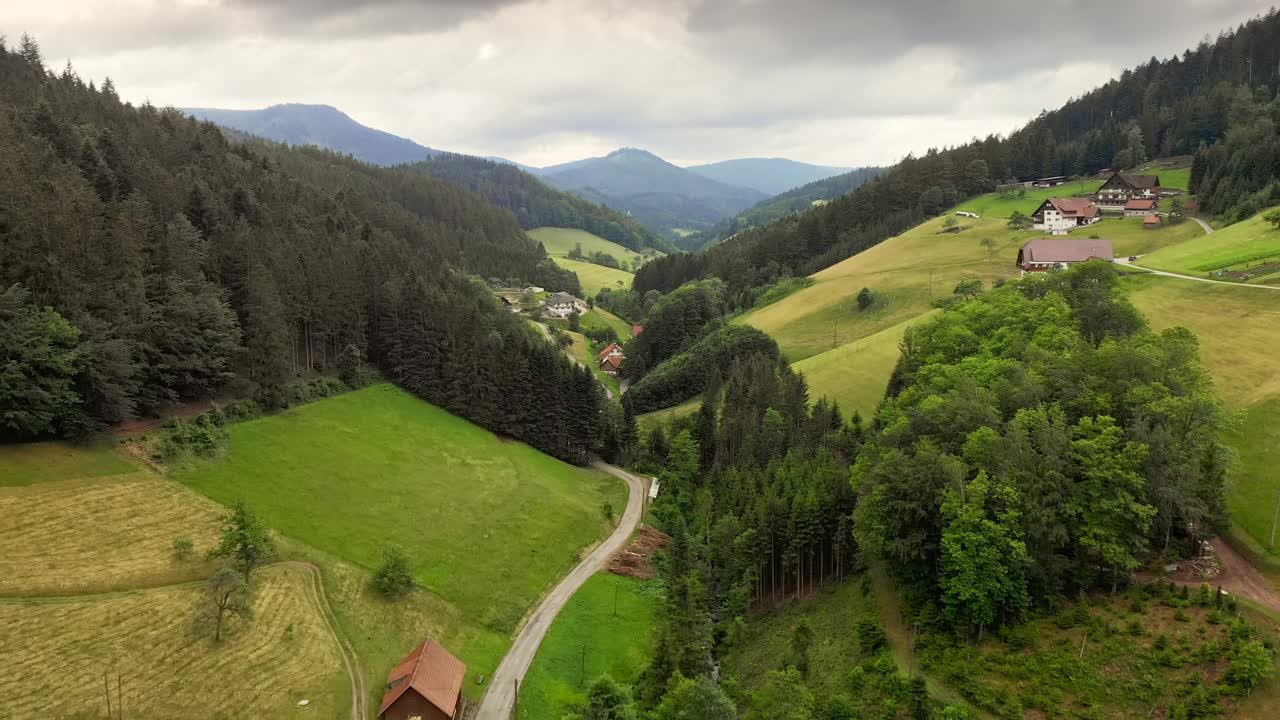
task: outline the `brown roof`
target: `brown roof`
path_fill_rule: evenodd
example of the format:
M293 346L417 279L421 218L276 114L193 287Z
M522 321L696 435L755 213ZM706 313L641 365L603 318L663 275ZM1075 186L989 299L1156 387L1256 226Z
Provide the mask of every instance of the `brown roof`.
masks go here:
M615 349L621 351L622 349L618 342L612 342L597 354L597 359L601 360Z
M1145 217L1144 224L1153 225L1160 224L1161 220L1157 214L1152 214Z
M643 324L633 324L632 329L632 337L637 336L641 334L644 328Z
M1086 218L1098 216L1099 210L1089 198L1051 198L1047 201L1065 217L1084 217Z
M604 369L620 370L622 363L622 358L615 356L604 359L601 363L601 368Z
M447 716L454 717L461 688L466 672L466 666L432 639L426 639L395 667L388 676L388 689L384 696L378 712L380 717L409 687Z
M1150 210L1156 208L1156 201L1152 199L1135 198L1127 201L1125 205L1125 210Z
M1019 252L1017 263L1025 268L1033 263L1066 263L1083 262L1096 258L1111 261L1114 257L1111 241L1098 239L1074 239L1040 238L1028 242Z

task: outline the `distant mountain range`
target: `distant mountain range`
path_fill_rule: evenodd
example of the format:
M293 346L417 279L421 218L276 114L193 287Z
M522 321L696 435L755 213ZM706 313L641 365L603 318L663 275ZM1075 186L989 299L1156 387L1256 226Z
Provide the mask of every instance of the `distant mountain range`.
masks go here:
M830 177L848 172L853 168L814 165L782 158L745 158L687 167L693 172L723 183L751 188L772 196Z
M600 158L593 158L541 169L539 175L547 182L591 200L629 213L642 223L669 236L680 230L702 230L768 197L765 193L754 189L726 184L674 165L645 150L623 148Z
M550 185L627 214L672 240L687 231L705 231L771 196L843 172L843 168L813 165L780 158L747 158L682 168L642 149L624 148L602 157L584 159L538 169L498 157L484 158L493 162L508 163L537 176ZM291 145L315 145L350 155L361 161L383 166L416 163L441 156L443 151L361 124L332 106L290 103L254 110L230 110L211 108L186 108L185 113L240 132ZM449 171L472 167L455 163Z
M327 105L281 104L257 110L231 110L208 108L184 108L186 114L236 130L267 139L292 145L315 145L347 154L367 163L386 166L427 159L442 152L408 139L362 125L337 109Z

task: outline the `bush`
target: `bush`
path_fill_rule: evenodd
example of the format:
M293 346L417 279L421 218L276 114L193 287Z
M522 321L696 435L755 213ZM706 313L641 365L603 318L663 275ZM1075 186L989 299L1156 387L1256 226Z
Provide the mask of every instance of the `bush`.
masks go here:
M1271 675L1273 668L1273 660L1271 652L1259 641L1250 641L1239 646L1231 655L1231 661L1225 676L1226 683L1237 695L1245 696L1260 682Z
M886 636L876 619L868 616L858 620L855 624L855 630L857 634L860 649L865 653L871 653L886 645Z
M225 432L219 423L219 419L224 419L222 413L213 414L205 413L197 417L193 422L189 423L179 418L172 418L163 424L150 454L154 460L161 462L173 462L189 452L204 457L212 457L220 450L226 439Z
M1020 625L1007 625L1001 626L998 632L999 638L1013 649L1019 650L1035 645L1038 640L1038 632L1035 626L1029 623Z
M228 422L238 422L251 419L263 415L263 408L257 402L251 399L241 399L233 402L223 407L221 411Z
M1280 207L1267 213L1262 217L1265 221L1280 229Z
M195 555L195 551L194 544L191 538L187 537L175 538L172 545L175 558L182 561L186 561L192 559Z
M873 306L876 301L876 294L869 288L863 287L859 292L856 298L857 304L860 311L864 311Z
M292 399L292 404L304 404L346 392L350 389L342 380L331 376L320 376L293 386Z
M373 587L383 596L392 599L396 598L415 588L417 584L412 575L408 556L403 549L395 545L391 545L384 549L382 563L374 574L372 581Z

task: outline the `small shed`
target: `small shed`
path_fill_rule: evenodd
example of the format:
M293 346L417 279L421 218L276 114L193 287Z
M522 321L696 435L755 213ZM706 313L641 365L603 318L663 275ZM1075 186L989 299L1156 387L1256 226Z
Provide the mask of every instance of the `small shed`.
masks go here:
M1143 222L1144 229L1158 229L1162 224L1162 218L1157 214L1154 213L1146 216Z
M379 708L378 717L388 720L408 720L415 717L424 720L453 720L460 716L463 703L461 690L466 671L466 665L432 639L426 639L395 667L388 676L387 688Z
M1157 200L1149 198L1135 198L1127 201L1124 206L1124 213L1126 217L1145 217L1155 212L1157 207Z

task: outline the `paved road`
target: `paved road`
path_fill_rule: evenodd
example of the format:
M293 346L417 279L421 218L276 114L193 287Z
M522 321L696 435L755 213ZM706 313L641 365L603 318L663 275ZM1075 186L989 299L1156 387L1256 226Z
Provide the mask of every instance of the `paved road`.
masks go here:
M1202 228L1206 234L1213 234L1214 230L1208 223L1196 217L1188 218L1199 224Z
M1139 265L1123 257L1118 257L1113 260L1116 264L1133 267L1147 272L1156 275L1212 284L1219 284L1239 287L1256 288L1270 290L1280 290L1280 286L1261 285L1215 280L1157 270Z
M647 488L643 479L614 466L597 462L596 468L620 478L628 484L629 494L627 506L619 524L612 534L596 548L555 587L542 601L517 636L511 648L503 659L489 682L489 687L475 716L476 720L510 720L514 706L517 683L522 682L542 641L555 618L573 595L592 575L605 566L608 560L627 543L640 521Z

